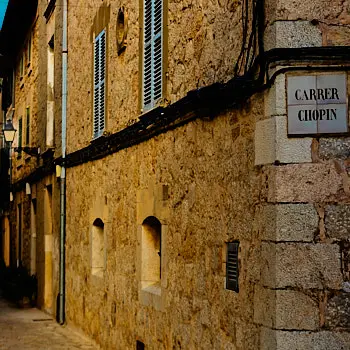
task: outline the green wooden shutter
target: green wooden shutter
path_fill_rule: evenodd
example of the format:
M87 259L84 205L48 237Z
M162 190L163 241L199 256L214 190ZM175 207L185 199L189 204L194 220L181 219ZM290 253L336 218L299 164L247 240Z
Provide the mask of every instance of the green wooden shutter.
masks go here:
M22 118L23 117L19 118L18 137L18 146L21 150L22 146L22 140L23 126L23 122ZM22 152L23 151L19 150L18 155L20 157Z
M232 290L236 292L239 292L239 263L238 258L239 246L239 242L237 241L233 241L235 242L231 242L227 243L227 249L226 272L226 289Z
M23 53L20 60L20 77L22 78L24 74L24 60Z
M106 33L104 29L95 39L94 46L94 104L93 133L93 137L96 138L102 135L104 131L105 127L105 87L106 65Z
M30 145L30 107L27 107L26 112L26 136L25 145L28 146Z
M29 66L31 62L31 58L32 42L32 34L31 32L28 39L27 48L27 65Z
M146 110L153 108L162 96L162 86L163 82L162 65L163 15L163 0L144 0L144 35L143 72L143 109Z

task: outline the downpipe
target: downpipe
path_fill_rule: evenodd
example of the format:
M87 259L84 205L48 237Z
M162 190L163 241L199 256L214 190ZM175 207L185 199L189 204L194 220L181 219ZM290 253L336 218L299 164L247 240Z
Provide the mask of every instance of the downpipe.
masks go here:
M63 4L63 21L62 44L62 133L61 138L62 154L62 158L60 182L60 254L59 277L58 315L58 321L61 326L65 323L65 263L66 253L65 249L66 233L66 132L67 110L67 63L68 59L67 34L68 12L68 0L62 0Z

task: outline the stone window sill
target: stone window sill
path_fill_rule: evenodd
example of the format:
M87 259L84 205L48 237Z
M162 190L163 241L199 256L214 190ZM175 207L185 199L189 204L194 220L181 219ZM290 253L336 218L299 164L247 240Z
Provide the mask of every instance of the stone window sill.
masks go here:
M139 290L139 299L141 304L145 306L150 306L154 308L155 310L159 311L163 311L164 307L163 304L162 289L160 283L154 283L156 284L149 285Z
M153 294L160 296L161 294L161 287L159 282L147 286L143 288L142 287L142 291Z
M103 278L104 272L104 268L96 267L92 267L92 272L91 270L92 276L100 278Z

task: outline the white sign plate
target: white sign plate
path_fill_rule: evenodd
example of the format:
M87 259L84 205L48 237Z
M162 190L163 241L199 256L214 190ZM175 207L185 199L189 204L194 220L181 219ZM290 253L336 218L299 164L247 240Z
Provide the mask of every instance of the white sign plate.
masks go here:
M339 133L344 133L348 132L347 84L346 73L337 73L335 74L323 74L307 76L288 76L287 81L287 97L288 119L288 134L291 135Z

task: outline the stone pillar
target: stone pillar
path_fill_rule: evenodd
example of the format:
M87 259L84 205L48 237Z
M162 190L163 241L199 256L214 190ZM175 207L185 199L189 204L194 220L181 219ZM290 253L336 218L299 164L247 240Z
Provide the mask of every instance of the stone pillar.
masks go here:
M262 240L261 253L261 284L255 288L254 305L254 321L261 326L260 348L265 350L310 349L348 349L350 342L350 318L349 314L350 298L350 195L349 178L348 174L350 161L350 138L309 137L287 138L286 84L286 74L280 74L273 85L265 94L265 119L256 122L255 139L255 165L261 167L265 176L262 216L260 231ZM266 33L266 48L283 47L306 47L322 45L322 34L318 27L314 26L308 21L286 21L274 19L269 23Z

